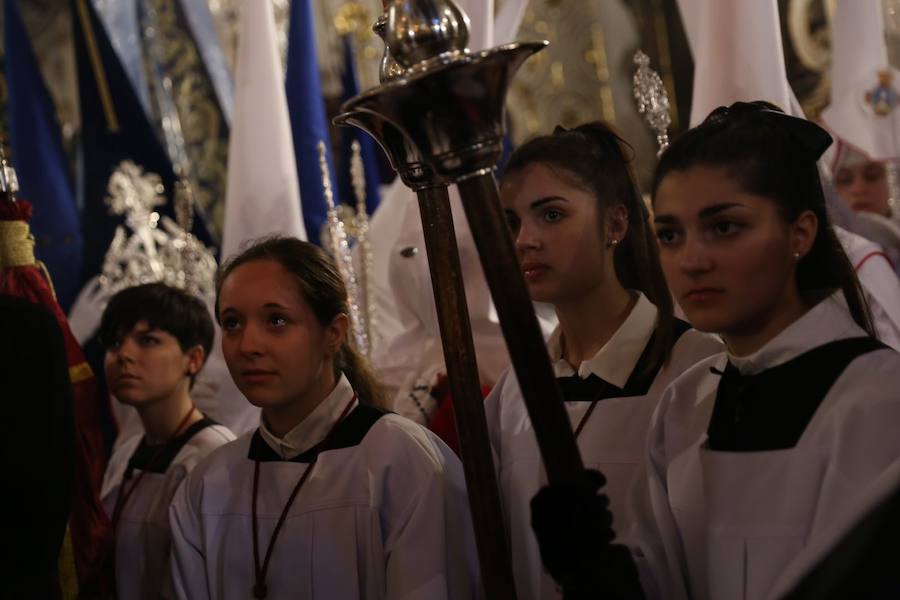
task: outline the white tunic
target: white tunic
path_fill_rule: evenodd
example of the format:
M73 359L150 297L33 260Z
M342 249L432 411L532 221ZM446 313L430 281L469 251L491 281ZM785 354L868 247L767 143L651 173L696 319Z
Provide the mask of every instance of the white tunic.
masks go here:
M155 449L141 445L143 435L134 436L117 447L108 464L102 487L101 499L108 515L112 516L121 485L127 471L126 492L130 490L143 468L147 470L123 507L116 531L116 586L118 600L173 598L169 570L171 538L168 517L168 509L179 485L196 464L217 447L236 438L227 428L205 419L191 426L173 444L169 452L159 454L151 465L147 460L154 458Z
M815 348L836 340L866 335L852 320L840 292L823 300L753 355L733 358L723 352L696 365L665 390L648 437L649 505L642 506L636 529L638 563L649 597L702 599L753 600L778 597L775 589L789 589L802 569L793 565L807 562L836 538L834 527L846 527L864 514L885 484L879 480L888 469L896 470L900 461L900 438L896 431L900 416L900 355L889 349L871 351L852 360L823 398L793 448L753 452L712 451L706 446L707 430L721 377L709 369L723 370L729 359L742 375L753 375L783 364Z
M303 598L308 600L399 599L466 599L479 596L480 586L474 540L461 464L449 448L428 431L404 418L357 404L336 429L323 450L317 449L354 395L349 383L343 376L334 391L294 430L280 440L269 432L248 434L214 452L187 478L169 512L173 533L173 578L179 599L250 599L255 580L251 507L255 461L260 461L258 508L260 561L292 490L317 453L313 470L289 511L273 551L266 579L269 599Z
M538 447L516 377L509 371L487 398L485 407L501 492L501 498L510 539L514 576L520 600L561 597L554 580L543 568L537 543L530 524L530 501L547 481ZM721 342L711 336L689 329L676 342L669 363L659 372L646 392L638 396L609 398L599 401L578 439L578 445L586 467L600 470L609 481L603 491L609 496L615 520L614 527L617 532L627 532L630 519L625 510L627 493L636 479L646 444L646 435L657 401L668 383L695 363L722 350ZM577 374L583 378L593 374L620 388L625 387L655 329L657 308L641 293L632 311L616 332L594 357L580 365ZM561 357L560 334L558 329L549 339L548 348L557 378L575 375L575 370ZM565 402L573 429L580 423L591 402Z
M393 410L422 424L427 424L436 406L420 406L408 395L418 385L431 385L437 374L446 372L430 274L418 205L413 201L407 206L403 219L403 226L389 258L388 274L395 301L390 309L403 329L374 348L373 361L394 400ZM481 384L492 386L510 363L500 325L489 318L491 299L472 238L465 221L457 195L454 190L452 206L457 216L457 241L473 340Z

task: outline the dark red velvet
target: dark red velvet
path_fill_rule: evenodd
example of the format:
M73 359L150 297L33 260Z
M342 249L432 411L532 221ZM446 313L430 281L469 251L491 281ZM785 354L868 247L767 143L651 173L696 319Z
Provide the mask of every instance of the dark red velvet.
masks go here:
M438 408L427 426L444 441L456 454L460 457L460 446L453 409L453 404L447 377L443 375L431 392L438 401ZM482 386L482 393L485 398L492 388L486 386Z
M104 557L112 546L112 529L99 498L101 484L107 461L100 426L100 402L95 379L88 366L81 348L71 332L65 315L56 301L48 282L38 266L19 266L0 270L0 294L15 296L45 306L56 318L64 336L70 373L84 373L72 383L76 432L75 481L72 510L69 521L75 564L80 585L89 587L100 597L112 597L112 582L107 574L102 573ZM31 217L31 205L26 201L10 202L0 199L0 221L27 220Z

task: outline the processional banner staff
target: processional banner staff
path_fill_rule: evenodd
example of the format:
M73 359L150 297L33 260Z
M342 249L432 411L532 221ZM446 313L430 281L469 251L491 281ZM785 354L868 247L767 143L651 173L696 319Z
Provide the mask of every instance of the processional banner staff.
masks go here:
M59 581L33 581L35 594L64 598L111 596L114 585L111 574L101 559L113 543L111 525L100 501L100 488L106 465L100 422L100 401L95 378L57 300L49 274L43 264L34 255L35 240L28 223L32 213L32 203L17 199L18 181L15 172L7 162L0 143L0 294L22 299L45 308L57 322L64 344L71 394L71 406L60 406L52 404L63 399L57 396L45 398L44 414L53 418L45 424L54 432L47 443L58 458L45 475L56 484L54 503L65 502L66 527L57 563L59 571L51 576ZM59 514L44 514L46 531L53 530ZM76 433L70 441L65 439L72 430ZM6 385L16 389L15 383L6 381ZM42 341L34 347L42 348ZM48 371L43 364L41 372Z
M387 45L381 71L381 85L347 101L334 123L359 127L375 137L406 185L417 192L444 352L450 383L485 589L488 598L515 598L515 592L488 436L447 186L457 185L537 439L550 483L575 481L584 469L501 207L493 171L501 154L506 93L515 73L527 58L546 47L547 42L515 43L476 53L468 52L468 17L450 0L384 0L385 13L374 26Z

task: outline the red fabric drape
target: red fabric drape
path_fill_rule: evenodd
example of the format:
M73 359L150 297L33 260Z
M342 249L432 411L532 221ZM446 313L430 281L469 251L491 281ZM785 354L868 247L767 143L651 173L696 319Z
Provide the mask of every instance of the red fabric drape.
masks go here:
M75 447L73 503L69 523L74 561L80 587L92 589L91 596L111 597L112 591L109 575L101 572L103 559L112 543L112 529L99 498L102 481L107 462L100 425L100 402L95 379L81 348L71 332L66 318L55 298L51 286L39 264L6 267L0 271L0 293L17 297L42 305L54 315L64 336L73 396L76 433ZM27 222L31 215L31 205L26 201L10 202L0 199L0 221Z
M449 381L445 374L439 380L431 392L432 396L438 401L438 408L427 426L438 436L460 457L460 445L454 416L452 398L450 394ZM481 387L483 397L487 396L492 388L486 386Z

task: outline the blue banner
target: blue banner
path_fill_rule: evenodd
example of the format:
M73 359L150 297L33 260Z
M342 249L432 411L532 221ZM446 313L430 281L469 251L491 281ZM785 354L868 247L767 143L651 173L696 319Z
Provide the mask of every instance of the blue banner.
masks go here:
M53 102L43 79L32 47L20 15L17 0L6 0L4 15L5 20L6 70L9 92L8 103L9 139L20 187L20 196L32 203L34 210L30 228L36 239L36 257L45 263L51 276L59 304L67 312L81 287L81 268L83 247L78 210Z
M310 0L293 0L291 4L286 74L286 94L290 116L304 221L309 241L319 244L322 228L326 221L327 209L324 199L324 191L317 146L320 141L325 142L330 174L334 175L328 122L322 92L317 56L313 10ZM340 202L336 196L335 203Z
M340 196L347 203L355 204L356 200L352 184L351 168L352 162L352 143L356 140L360 145L360 153L364 170L366 202L367 212L372 215L380 202L381 168L379 160L380 149L378 149L374 140L360 129L353 127L341 128L341 151L337 177ZM354 60L352 37L348 34L343 37L344 64L342 82L343 87L342 102L354 97L360 93Z

